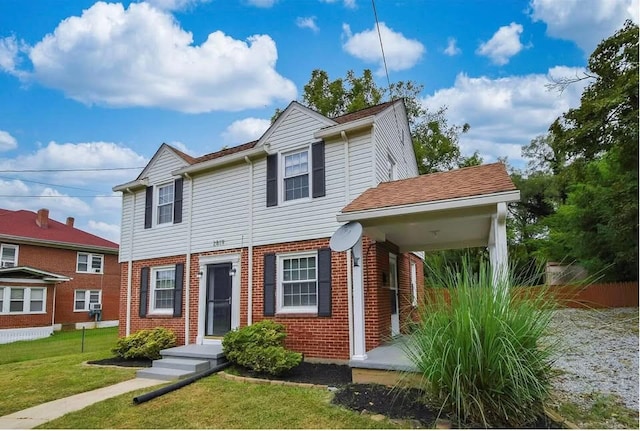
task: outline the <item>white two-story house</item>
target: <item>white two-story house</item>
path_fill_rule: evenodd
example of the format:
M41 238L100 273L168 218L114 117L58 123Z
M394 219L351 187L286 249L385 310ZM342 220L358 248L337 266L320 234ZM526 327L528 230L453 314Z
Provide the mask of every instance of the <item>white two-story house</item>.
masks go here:
M265 319L282 322L288 331L287 347L311 357L338 360L366 358L366 352L399 333L421 300L423 267L419 251L480 245L489 246L494 265L506 261L505 205L518 195L502 163L419 177L403 101L398 100L330 119L293 101L259 140L194 158L164 143L135 180L113 188L123 193L120 252L121 276L120 336L158 326L174 329L181 344L218 343L229 330ZM350 252L331 251L330 238L342 224L357 221L364 229L356 259Z

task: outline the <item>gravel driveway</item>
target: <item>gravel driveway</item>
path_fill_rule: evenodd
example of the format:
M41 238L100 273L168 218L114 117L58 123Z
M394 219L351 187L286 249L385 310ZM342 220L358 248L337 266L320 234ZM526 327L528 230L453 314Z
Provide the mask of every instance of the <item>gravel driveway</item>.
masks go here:
M589 408L595 394L616 395L629 408L638 411L639 383L638 375L639 349L638 322L638 308L616 308L614 309L567 309L559 310L554 317L551 328L555 333L561 337L562 351L554 366L563 372L553 380L553 385L556 393L559 397Z

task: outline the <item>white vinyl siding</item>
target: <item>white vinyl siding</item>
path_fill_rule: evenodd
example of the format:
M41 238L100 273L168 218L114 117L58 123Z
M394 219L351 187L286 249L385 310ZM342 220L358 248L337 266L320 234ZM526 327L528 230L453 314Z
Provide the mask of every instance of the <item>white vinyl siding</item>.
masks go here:
M18 252L19 248L18 245L6 244L0 244L0 268L14 267L18 265Z
M404 121L399 121L406 115L403 106L399 105L395 107L396 113L392 108L380 114L376 117L376 124L374 136L375 154L375 185L381 182L389 181L389 159L391 158L395 163L395 179L404 179L418 175L417 166L414 153L409 129Z
M101 290L83 290L79 289L74 291L74 311L90 311L90 304L94 304L101 303Z
M0 314L40 314L46 312L46 288L27 288L5 287L0 287Z
M144 229L145 203L145 188L140 188L135 191L135 208L133 207L134 198L131 193L124 192L121 231L120 251L119 255L120 262L126 261L130 258L134 260L177 255L185 253L187 248L188 223L164 224L152 229ZM148 178L148 184L154 186L172 184L175 178L170 172L185 166L186 162L170 150L166 149L157 155L152 165L148 166L141 175ZM190 206L188 189L190 181L185 179L183 193L183 214L186 216L190 210ZM134 252L131 256L131 229L134 229ZM208 199L204 196L200 199ZM154 222L157 216L154 214Z

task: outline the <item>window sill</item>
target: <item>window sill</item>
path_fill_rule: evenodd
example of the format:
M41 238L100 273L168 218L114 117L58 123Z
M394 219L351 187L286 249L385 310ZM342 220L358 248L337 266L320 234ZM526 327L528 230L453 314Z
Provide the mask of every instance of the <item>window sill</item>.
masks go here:
M145 317L145 318L164 319L171 319L176 318L173 316L173 312L169 313L160 313L154 312L156 313L148 313Z
M46 315L47 313L46 311L43 311L39 312L14 312L4 313L0 313L0 316L14 316L33 315Z
M275 317L280 318L317 318L319 313L315 312L290 312L280 311L275 314Z

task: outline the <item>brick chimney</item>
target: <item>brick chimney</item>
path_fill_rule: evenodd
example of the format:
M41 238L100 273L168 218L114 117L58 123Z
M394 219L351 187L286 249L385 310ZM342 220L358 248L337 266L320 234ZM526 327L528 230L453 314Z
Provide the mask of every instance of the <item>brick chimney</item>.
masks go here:
M66 225L69 227L73 228L75 219L72 217L67 217L66 221Z
M49 210L47 209L39 209L37 213L36 222L37 226L44 229L48 228L49 214Z

